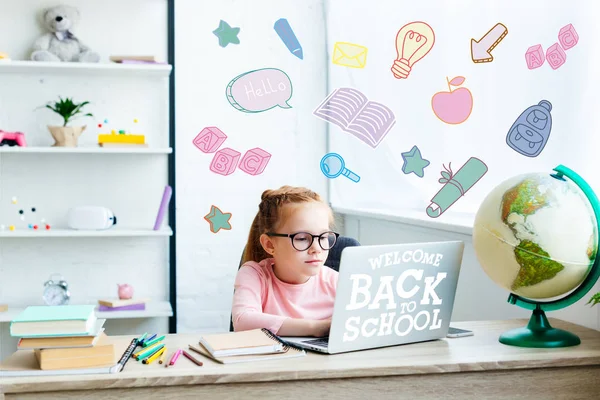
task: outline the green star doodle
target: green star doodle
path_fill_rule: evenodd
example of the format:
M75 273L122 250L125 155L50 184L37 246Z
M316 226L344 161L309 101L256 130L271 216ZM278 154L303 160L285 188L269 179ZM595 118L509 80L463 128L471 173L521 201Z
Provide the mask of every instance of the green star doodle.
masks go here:
M205 215L204 218L210 225L210 230L214 233L218 233L222 229L227 230L231 230L231 225L229 221L232 216L232 213L224 213L216 206L212 205L209 214Z
M240 30L240 27L232 28L226 21L220 20L219 27L212 32L219 38L219 44L221 47L225 47L230 43L234 44L238 44L241 42L237 36Z
M420 151L416 145L408 152L401 153L404 162L402 170L405 174L414 173L418 176L422 178L424 175L424 169L431 163L427 160L422 158Z

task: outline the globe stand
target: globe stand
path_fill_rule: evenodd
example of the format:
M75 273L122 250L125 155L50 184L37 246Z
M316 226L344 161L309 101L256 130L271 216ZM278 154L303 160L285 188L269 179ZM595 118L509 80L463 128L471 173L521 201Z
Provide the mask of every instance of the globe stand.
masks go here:
M527 327L518 328L507 331L500 335L499 341L504 344L509 345L523 347L550 348L565 347L578 345L582 342L578 336L570 332L560 329L552 327L549 322L544 311L538 305L533 311Z
M570 306L579 300L588 293L600 278L600 247L592 251L595 255L593 264L583 282L570 293L561 298L545 302L540 302L522 297L511 292L507 301L511 304L533 311L527 327L510 330L500 335L499 341L504 344L523 347L555 348L578 345L582 342L579 337L572 333L561 329L553 328L546 317L545 312L557 310ZM600 230L600 201L588 183L576 173L562 164L553 169L556 173L549 174L554 178L566 182L565 176L581 189L589 201L595 217L595 226L594 231L596 236Z

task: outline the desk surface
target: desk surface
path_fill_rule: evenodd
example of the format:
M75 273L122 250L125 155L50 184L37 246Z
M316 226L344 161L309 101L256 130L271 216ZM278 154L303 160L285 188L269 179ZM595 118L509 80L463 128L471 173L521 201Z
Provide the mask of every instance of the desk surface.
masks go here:
M269 361L223 365L194 353L193 355L205 363L201 368L182 356L175 366L167 368L157 363L144 365L131 359L122 373L114 374L13 377L1 377L0 394L54 391L155 387L252 382L289 381L308 379L359 378L407 375L439 374L468 371L501 371L521 369L536 369L549 367L600 366L600 332L556 319L549 319L554 327L570 330L581 338L582 344L573 347L552 349L521 348L504 345L498 342L499 335L506 330L526 325L527 320L462 322L456 322L451 325L473 330L474 336L419 343L333 355L326 355L308 352L306 357ZM197 344L200 334L178 334L166 336L165 342L170 352L178 348L188 349L188 344ZM128 336L113 337L128 344L132 337Z

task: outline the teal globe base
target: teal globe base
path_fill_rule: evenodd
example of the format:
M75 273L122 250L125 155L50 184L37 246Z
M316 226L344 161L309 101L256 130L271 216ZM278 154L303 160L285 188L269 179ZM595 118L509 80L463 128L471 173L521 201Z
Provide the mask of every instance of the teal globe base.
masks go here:
M537 308L532 311L532 315L527 327L518 328L507 331L500 335L499 341L504 344L514 346L536 348L555 348L579 345L582 342L578 336L570 332L561 329L553 328L550 324L543 310Z

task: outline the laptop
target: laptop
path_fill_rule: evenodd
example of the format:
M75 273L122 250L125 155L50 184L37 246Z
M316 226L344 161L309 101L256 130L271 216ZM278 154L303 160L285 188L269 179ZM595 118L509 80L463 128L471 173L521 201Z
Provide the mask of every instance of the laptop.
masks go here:
M462 240L437 242L346 247L342 252L333 314L329 336L324 338L306 337L280 337L285 342L303 349L332 354L434 340L446 337L449 327L464 248Z

